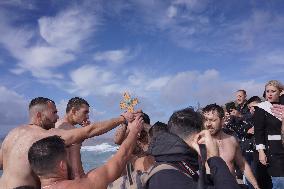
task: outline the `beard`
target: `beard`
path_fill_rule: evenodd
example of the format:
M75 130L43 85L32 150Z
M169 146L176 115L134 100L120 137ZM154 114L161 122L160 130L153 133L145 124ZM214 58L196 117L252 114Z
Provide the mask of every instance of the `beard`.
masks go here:
M47 130L52 129L50 128L55 128L55 122L45 117L43 121L42 122L42 127Z
M221 128L216 129L214 128L211 128L206 130L210 130L209 131L212 136L214 136L218 135L221 130Z

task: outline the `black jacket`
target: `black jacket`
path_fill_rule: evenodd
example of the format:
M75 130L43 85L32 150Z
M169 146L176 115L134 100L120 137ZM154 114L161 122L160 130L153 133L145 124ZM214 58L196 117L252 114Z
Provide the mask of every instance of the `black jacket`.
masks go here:
M281 139L275 140L269 140L269 135L278 135L280 138L281 132L281 125L282 125L281 121L269 113L262 109L258 107L255 107L254 120L255 128L255 132L256 146L258 150L260 145L261 146L265 146L267 156L268 160L268 170L270 174L270 176L277 177L283 177L284 175L284 148L282 145Z
M154 156L157 162L169 163L177 167L179 161L184 161L188 162L193 169L198 169L198 157L195 151L188 147L188 146L182 139L175 135L166 132L162 132L156 137L152 141L149 148L148 152ZM182 173L182 171L170 170L162 170L151 177L148 183L148 189L196 189L197 185L198 179L191 178ZM213 181L214 185L206 186L206 188L227 189L240 189L234 178L230 172L224 161L219 157L212 157L207 161L211 170L211 177Z

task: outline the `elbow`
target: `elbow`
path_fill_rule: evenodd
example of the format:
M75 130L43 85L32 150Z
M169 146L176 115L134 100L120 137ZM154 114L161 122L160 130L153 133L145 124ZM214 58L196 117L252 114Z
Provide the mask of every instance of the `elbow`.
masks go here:
M122 138L115 137L114 139L114 143L118 145L121 145L123 140L122 139Z

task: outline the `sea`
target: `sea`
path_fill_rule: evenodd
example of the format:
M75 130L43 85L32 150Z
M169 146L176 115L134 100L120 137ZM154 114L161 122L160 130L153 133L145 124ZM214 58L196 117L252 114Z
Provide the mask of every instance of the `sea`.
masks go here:
M81 158L83 166L85 173L86 173L91 170L100 166L106 162L118 149L118 146L114 144L113 139L109 138L93 138L87 140L83 142L81 149ZM2 175L2 171L0 169L0 176Z

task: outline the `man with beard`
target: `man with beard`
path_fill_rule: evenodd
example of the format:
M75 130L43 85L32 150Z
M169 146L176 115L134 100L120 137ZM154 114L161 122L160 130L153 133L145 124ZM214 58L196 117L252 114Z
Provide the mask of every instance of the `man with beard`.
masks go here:
M218 105L214 104L211 104L202 109L205 120L204 121L204 125L205 129L209 130L212 136L216 141L219 149L220 156L226 163L229 168L230 172L235 176L235 168L234 164L235 162L244 173L246 177L253 186L255 188L259 188L256 180L249 165L242 155L240 147L235 137L227 134L222 131L222 127L224 123L224 111L222 107Z
M29 107L29 124L18 127L9 132L2 144L0 155L3 159L3 174L0 180L0 189L9 189L21 186L31 186L36 188L40 188L40 183L38 178L32 170L28 161L28 151L32 144L36 141L49 136L56 135L60 136L65 142L67 146L85 139L102 134L126 121L132 121L134 118L134 114L130 113L125 113L117 118L115 118L86 127L65 131L58 129L54 129L55 123L58 119L57 110L54 102L47 98L41 97L37 97L30 102Z
M237 91L236 94L236 100L235 102L237 107L237 111L240 112L240 116L246 116L249 111L247 106L246 105L246 101L247 101L246 99L247 95L245 90L241 89Z
M215 141L207 130L201 131L203 124L203 119L202 115L191 108L186 108L177 111L172 114L168 122L168 129L160 130L151 141L148 152L153 156L154 156L157 163L154 169L160 166L171 166L172 169L167 168L160 170L156 170L156 172L152 169L153 173L149 173L151 176L148 181L147 186L148 189L198 189L202 188L235 189L239 188L235 179L231 174L224 160L220 159L217 145ZM207 163L211 170L211 175L212 183L205 177L204 166L203 167L205 160ZM201 144L205 144L207 155L204 152L199 146ZM198 164L198 161L204 159Z

